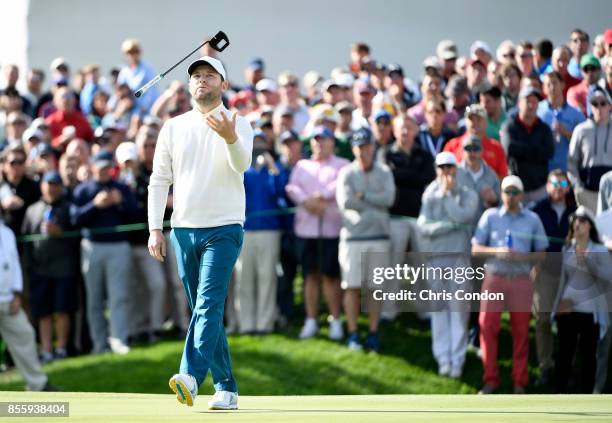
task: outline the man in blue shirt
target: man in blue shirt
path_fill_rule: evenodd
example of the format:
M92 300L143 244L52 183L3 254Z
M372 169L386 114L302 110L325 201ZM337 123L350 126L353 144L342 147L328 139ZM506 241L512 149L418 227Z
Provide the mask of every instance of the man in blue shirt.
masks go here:
M136 91L149 81L157 76L152 67L141 60L141 48L139 42L134 39L127 39L122 44L122 52L125 56L128 65L123 67L118 76L117 85L127 84L134 93ZM139 112L144 115L148 114L154 102L160 96L157 87L153 86L140 97L136 98L136 104Z
M472 240L472 253L490 255L485 264L485 277L482 287L482 293L503 293L503 300L482 300L479 319L480 331L480 341L484 371L484 386L480 392L484 394L493 393L500 384L499 371L497 364L498 337L500 329L501 313L506 305L510 312L513 342L513 371L514 393L524 393L529 379L528 372L529 324L533 293L533 284L530 278L530 273L534 263L542 259L549 244L542 223L537 215L522 206L524 188L521 179L514 175L504 177L501 185L503 206L496 208L491 208L484 212L478 224Z
M549 125L552 131L555 142L555 146L553 158L549 162L549 171L556 169L567 170L567 161L570 141L573 130L577 125L585 120L585 118L581 111L569 105L565 99L564 92L564 87L565 83L561 74L555 71L551 71L544 76L543 90L547 98L539 103L537 113L539 118L544 122Z
M106 230L122 224L129 223L136 210L136 202L128 186L112 180L111 171L114 163L112 154L103 150L92 157L92 167L93 179L83 182L75 188L71 210L72 223L87 230L81 244L81 264L86 286L87 312L88 323L93 342L94 354L108 350L107 339L107 325L104 313L104 302L107 297L110 311L110 337L108 341L113 352L123 354L130 352L127 345L128 327L128 316L127 312L128 296L127 291L131 254L127 232L113 232Z

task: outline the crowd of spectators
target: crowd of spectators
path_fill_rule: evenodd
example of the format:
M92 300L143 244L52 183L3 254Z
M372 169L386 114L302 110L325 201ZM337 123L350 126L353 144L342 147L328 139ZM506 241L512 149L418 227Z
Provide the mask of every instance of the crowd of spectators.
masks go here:
M529 321L535 317L540 384L552 384L560 392L567 392L575 352L581 355L582 376L580 392L603 392L612 335L606 302L592 299L610 292L612 233L597 230L597 217L612 208L612 28L590 42L589 33L575 28L566 43L555 46L550 40L502 42L495 51L484 41L474 41L463 57L453 40L439 41L435 54L425 59L418 79L410 80L399 63L381 64L367 43L354 43L348 63L334 68L328 77L312 70L301 77L286 70L273 79L261 58L251 59L244 70L244 82L233 80L224 100L230 110L246 117L254 129L253 160L244 177L246 200L245 238L226 307L227 331L260 336L286 328L300 313L294 304L296 275L303 274L304 321L298 338L308 339L319 333L321 290L327 307L330 340L345 341L351 350L384 351L378 324L397 318L398 306L390 301L368 304L368 331L364 341L358 325L362 293L370 289L365 278L368 253L384 254L390 264L402 263L406 252L432 252L431 264L450 266L469 265L471 253L488 257L483 289L506 294L506 302L483 301L481 314L474 316L460 304L448 304L446 309L420 315L431 320L433 353L441 375L461 379L469 343L479 344L484 372L482 393L493 393L500 385L497 357L500 317L505 306L511 309L514 393L524 393L529 383L527 368ZM3 64L0 98L0 140L2 179L0 186L2 271L0 282L0 333L31 390L49 387L39 365L82 352L127 354L134 340L158 341L167 320L184 332L190 319L172 250L163 264L152 259L147 252L146 204L157 138L164 122L193 108L186 85L178 79L161 91L154 87L138 99L132 94L157 74L142 58L143 48L137 40L127 39L121 46L126 65L105 75L95 63L75 71L64 57L54 58L48 72ZM558 278L539 270L552 264L546 253L559 253ZM429 281L435 291L455 289L443 281ZM25 315L24 307L38 334L38 347ZM167 217L172 213L172 195L168 196ZM24 89L19 89L20 72L24 72ZM205 46L202 55L216 55Z

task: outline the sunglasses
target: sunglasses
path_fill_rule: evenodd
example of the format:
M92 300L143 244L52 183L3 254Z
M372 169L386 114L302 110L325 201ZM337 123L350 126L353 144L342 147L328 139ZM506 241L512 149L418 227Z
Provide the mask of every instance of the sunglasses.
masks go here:
M507 189L503 190L503 193L510 196L516 196L520 194L522 192L517 189Z
M584 67L583 66L583 71L588 73L590 72L594 72L600 68L598 68L594 66L588 65Z
M444 112L440 109L433 109L428 111L430 113L441 114Z
M581 216L576 216L574 220L575 222L584 223L589 222L589 219L587 217Z
M437 167L443 170L448 170L453 168L456 166L449 164L441 164L443 165L438 165Z
M390 121L386 119L380 119L376 121L376 124L379 126L386 126L390 125Z
M592 106L596 108L605 107L608 103L605 101L594 101L590 103L591 105Z
M564 188L568 188L569 186L569 184L567 180L557 181L559 180L552 180L554 181L550 181L551 185L555 188L560 188L558 187Z
M481 147L475 146L467 146L463 149L467 152L479 152L481 151Z
M25 160L13 160L9 162L9 165L12 166L24 165L25 164Z

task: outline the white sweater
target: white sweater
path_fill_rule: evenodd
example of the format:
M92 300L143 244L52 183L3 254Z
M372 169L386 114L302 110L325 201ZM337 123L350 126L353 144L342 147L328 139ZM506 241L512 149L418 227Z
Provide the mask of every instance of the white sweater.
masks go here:
M22 272L16 244L16 239L13 231L0 221L0 303L7 303L12 301L14 297L14 292L21 292L23 288L23 283Z
M239 115L236 120L236 132L239 139L233 144L227 144L207 123L205 117L211 114L220 120L222 110L230 120L232 114L221 105L205 115L195 109L166 121L160 131L154 156L153 169L149 184L148 211L149 230L162 229L163 217L170 185L173 185L173 211L171 219L171 227L200 228L213 227L232 224L243 224L245 217L245 195L243 181L243 173L249 168L252 156L253 132L247 120Z

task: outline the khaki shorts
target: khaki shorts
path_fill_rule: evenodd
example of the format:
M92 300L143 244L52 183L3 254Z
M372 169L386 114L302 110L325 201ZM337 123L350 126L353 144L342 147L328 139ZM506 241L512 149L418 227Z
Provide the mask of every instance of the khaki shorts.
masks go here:
M341 270L342 280L341 284L342 289L357 288L361 288L363 283L367 282L367 286L372 289L375 285L372 282L372 273L374 268L389 266L391 249L389 240L379 240L347 241L341 240L339 244L339 261Z

